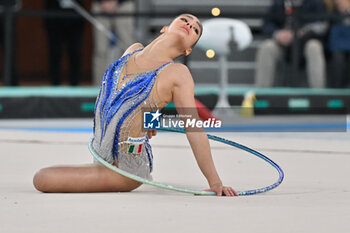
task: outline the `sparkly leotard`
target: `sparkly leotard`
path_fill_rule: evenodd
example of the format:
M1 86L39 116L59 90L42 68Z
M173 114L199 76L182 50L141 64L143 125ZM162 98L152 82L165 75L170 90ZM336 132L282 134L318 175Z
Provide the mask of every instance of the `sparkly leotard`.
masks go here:
M119 168L144 178L148 178L153 168L153 157L151 147L148 141L147 132L142 130L142 110L145 108L155 111L164 107L167 103L161 100L157 92L157 76L170 62L165 64L154 70L148 72L134 73L132 77L128 76L127 69L129 58L141 49L135 51L120 58L109 67L105 73L102 82L99 94L96 101L95 109L93 147L100 157L112 164L116 161Z

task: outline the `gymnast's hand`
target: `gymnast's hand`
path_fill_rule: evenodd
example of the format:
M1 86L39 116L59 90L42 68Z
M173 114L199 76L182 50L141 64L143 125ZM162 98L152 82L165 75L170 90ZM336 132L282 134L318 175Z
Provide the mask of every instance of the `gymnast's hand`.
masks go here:
M155 137L157 133L155 129L151 129L153 130L148 130L147 135L148 133L148 138L151 139L154 135Z
M223 186L220 184L216 184L218 185L214 185L210 187L211 188L204 191L212 191L217 193L217 196L238 196L238 195L235 190L231 187L227 186Z

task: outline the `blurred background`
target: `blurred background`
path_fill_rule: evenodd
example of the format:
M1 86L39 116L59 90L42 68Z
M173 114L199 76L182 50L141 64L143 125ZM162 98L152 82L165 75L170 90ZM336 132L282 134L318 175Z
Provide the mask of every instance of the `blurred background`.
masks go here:
M225 67L220 59L221 55L216 49L214 40L212 48L198 44L189 57L181 57L177 61L187 64L191 71L196 84L196 97L210 109L215 107L223 87L220 83L223 68L227 71L227 82L224 86L227 100L230 106L240 106L249 91L254 93L253 108L273 112L271 108L308 108L302 113L312 113L314 108L324 108L321 112L327 113L329 109L340 109L347 112L350 104L350 60L350 0L176 0L74 0L0 0L0 69L1 73L0 86L0 118L23 117L76 117L92 116L93 104L97 94L100 81L105 69L122 54L125 49L134 42L140 42L146 45L158 35L162 26L169 24L174 17L185 12L197 15L204 25L207 20L224 18L236 20L246 24L253 38L244 49L237 49L241 42L234 32L228 42L229 53L225 54ZM73 114L58 112L56 104L56 113L34 114L28 106L41 101L46 98L66 108L68 103L72 109L78 108ZM15 106L22 106L21 114ZM27 100L36 97L36 102ZM53 106L51 101L46 107ZM211 33L209 29L206 36Z

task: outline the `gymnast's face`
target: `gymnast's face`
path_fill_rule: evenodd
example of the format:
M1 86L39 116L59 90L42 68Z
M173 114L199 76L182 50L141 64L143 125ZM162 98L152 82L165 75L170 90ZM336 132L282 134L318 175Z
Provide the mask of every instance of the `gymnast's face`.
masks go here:
M200 37L202 33L202 25L198 19L198 18L190 14L182 14L173 20L169 26L165 26L161 31L161 33L167 32L168 33L173 33L177 35L182 39L185 50L183 54L188 55L192 52L192 47L196 44Z

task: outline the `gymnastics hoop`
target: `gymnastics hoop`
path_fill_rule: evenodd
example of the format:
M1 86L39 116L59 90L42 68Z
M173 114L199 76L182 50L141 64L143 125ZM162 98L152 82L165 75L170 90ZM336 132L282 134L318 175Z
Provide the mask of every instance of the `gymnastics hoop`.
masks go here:
M95 151L92 146L92 139L89 143L89 149L94 158L100 163L106 167L120 174L121 175L139 182L150 185L160 188L169 190L197 195L208 196L212 196L216 195L216 192L206 191L202 191L180 188L169 185L148 180L132 174L116 167L107 162L100 157ZM239 196L256 194L266 192L275 188L282 183L284 177L284 173L282 169L274 162L266 156L256 151L245 146L229 140L222 138L213 135L207 134L208 138L211 140L217 141L226 144L230 145L243 150L252 154L264 160L272 166L278 171L279 175L278 180L274 183L268 186L256 189L249 190L243 191L236 191ZM174 132L181 133L186 133L184 129L174 129L162 128L157 130Z

